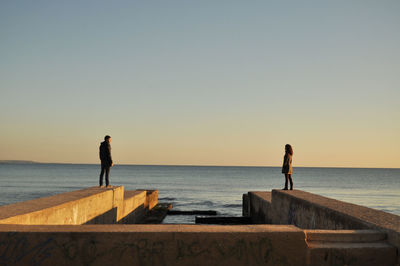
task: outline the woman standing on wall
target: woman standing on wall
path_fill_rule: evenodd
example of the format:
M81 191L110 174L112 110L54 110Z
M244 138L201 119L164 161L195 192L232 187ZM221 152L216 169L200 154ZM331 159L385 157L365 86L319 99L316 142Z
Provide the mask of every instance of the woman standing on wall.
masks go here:
M282 173L285 174L285 188L284 186L283 190L288 190L288 180L290 183L290 190L293 190L292 171L293 172L292 166L292 162L293 150L291 145L290 144L286 144L285 147L285 152L282 169Z

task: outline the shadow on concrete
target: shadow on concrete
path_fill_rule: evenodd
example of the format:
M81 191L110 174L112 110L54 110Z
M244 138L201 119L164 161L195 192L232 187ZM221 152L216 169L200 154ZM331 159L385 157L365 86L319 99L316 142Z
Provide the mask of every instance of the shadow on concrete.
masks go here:
M113 224L117 223L117 208L115 207L104 213L90 220L83 224Z
M142 223L142 222L147 211L144 204L143 204L139 206L133 211L116 223L123 224L135 224Z

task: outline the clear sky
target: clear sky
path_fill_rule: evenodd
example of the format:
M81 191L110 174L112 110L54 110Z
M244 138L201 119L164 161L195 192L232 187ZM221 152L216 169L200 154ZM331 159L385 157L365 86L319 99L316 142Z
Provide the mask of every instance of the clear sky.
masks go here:
M293 145L295 166L400 167L400 1L214 1L108 1L0 1L0 132L1 139L0 160L31 160L45 162L98 163L98 145L106 134L112 135L112 150L115 163L132 164L249 165L271 166L281 165L286 142Z

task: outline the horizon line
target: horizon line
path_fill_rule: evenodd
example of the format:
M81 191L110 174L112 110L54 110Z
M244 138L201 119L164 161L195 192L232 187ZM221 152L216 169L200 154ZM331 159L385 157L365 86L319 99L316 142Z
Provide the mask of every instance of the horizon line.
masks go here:
M116 164L116 165L131 166L166 166L201 167L255 167L253 168L260 167L282 167L279 165L275 166L271 165L216 165L206 164L202 165L202 164L197 165L193 164L144 164L126 163ZM29 160L0 160L0 164L8 164L6 163L13 164L11 163L20 164L66 164L71 165L69 164L82 165L98 165L101 163L82 163L60 162L41 162ZM292 166L295 168L342 168L365 169L400 169L400 167L364 167L356 166L352 167L348 166L303 166Z

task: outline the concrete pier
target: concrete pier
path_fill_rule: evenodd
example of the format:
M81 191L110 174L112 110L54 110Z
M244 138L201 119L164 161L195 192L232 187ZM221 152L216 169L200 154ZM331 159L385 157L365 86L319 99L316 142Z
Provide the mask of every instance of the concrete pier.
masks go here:
M148 209L154 208L158 201L158 190L147 191L143 190L135 191L124 191L124 187L120 186L119 187L105 188L94 187L60 194L56 195L8 205L4 206L0 206L0 224L40 225L71 225L94 224L109 224L130 222L131 223L138 223Z
M298 190L289 191L277 190L272 190L272 192L258 191L246 193L243 197L245 202L243 213L251 218L254 224L290 224L305 230L308 247L309 257L314 258L309 263L319 261L320 265L340 265L344 264L355 265L400 265L400 216L345 202ZM382 258L379 262L373 259Z
M107 188L90 188L0 207L0 265L181 265L225 265L232 266L247 265L283 265L326 266L331 265L388 266L399 265L399 247L397 243L400 217L356 205L330 199L302 191L249 192L244 196L243 213L255 224L245 225L148 225L136 224L143 221L144 214L154 207L158 200L158 190L148 190L124 191L123 187Z

